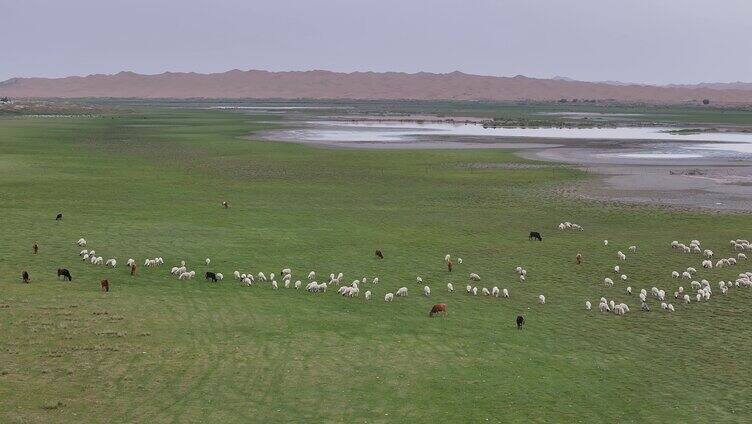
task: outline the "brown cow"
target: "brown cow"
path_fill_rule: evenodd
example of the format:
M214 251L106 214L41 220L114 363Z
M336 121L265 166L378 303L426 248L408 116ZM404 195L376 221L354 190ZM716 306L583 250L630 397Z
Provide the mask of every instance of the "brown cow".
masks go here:
M36 254L38 253L38 248L39 248L37 243L35 242L33 245L33 253Z
M70 273L68 269L62 268L58 268L57 270L57 274L58 278L63 277L63 280L72 281L72 278Z
M448 261L447 262L447 267L449 272L452 272L453 264L451 260L450 260Z
M24 270L22 273L22 279L23 283L27 283L27 285L30 281L29 275L27 271Z
M384 259L384 258L383 254L381 250L377 250L376 249L375 254L379 259Z
M429 317L433 317L435 315L443 312L444 318L448 317L447 316L447 305L443 303L439 304L435 304L429 313Z
M102 291L107 292L109 292L109 281L106 279L104 279L100 281Z

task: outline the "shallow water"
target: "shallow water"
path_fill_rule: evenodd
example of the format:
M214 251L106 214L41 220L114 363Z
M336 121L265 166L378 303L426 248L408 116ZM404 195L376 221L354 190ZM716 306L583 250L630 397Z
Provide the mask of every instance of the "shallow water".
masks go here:
M275 134L282 139L304 142L322 142L332 146L353 147L399 147L452 148L494 146L494 143L520 141L527 139L558 139L595 141L599 140L636 141L634 147L626 147L620 151L603 154L607 156L640 159L678 159L736 157L752 155L752 133L713 132L709 133L680 133L670 132L682 129L675 127L627 127L605 128L485 128L481 125L475 124L396 122L375 122L309 121L300 129L284 130Z

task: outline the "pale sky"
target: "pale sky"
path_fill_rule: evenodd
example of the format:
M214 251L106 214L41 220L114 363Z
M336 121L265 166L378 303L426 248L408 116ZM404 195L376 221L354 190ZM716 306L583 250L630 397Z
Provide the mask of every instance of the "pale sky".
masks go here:
M233 69L298 70L437 72L459 71L483 75L548 77L563 76L589 81L610 80L652 83L679 83L752 81L752 0L266 0L0 0L0 81L17 76L61 76L130 71L151 74L169 71L221 72Z

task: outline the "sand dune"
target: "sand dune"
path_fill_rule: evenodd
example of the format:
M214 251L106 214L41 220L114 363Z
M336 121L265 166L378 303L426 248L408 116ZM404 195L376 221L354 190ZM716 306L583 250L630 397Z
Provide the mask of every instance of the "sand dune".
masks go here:
M501 77L472 75L456 72L447 74L417 73L413 74L389 72L385 73L364 72L338 73L327 71L281 72L231 70L224 73L205 74L191 73L164 73L156 75L143 75L130 72L122 72L112 75L91 75L84 77L48 78L15 78L0 83L0 95L18 98L65 98L88 97L137 98L215 98L296 99L347 99L422 100L555 101L561 99L592 99L605 101L661 103L696 103L708 98L714 104L752 104L752 90L730 89L716 89L708 87L629 85L619 85L556 79L538 79L521 76Z

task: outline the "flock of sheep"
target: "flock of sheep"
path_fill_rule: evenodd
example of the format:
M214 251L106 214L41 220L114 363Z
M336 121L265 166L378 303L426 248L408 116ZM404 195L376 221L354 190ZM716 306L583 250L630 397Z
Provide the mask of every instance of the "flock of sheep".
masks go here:
M305 290L311 293L323 293L333 286L338 286L337 293L345 297L355 298L360 296L361 288L369 284L369 279L363 277L348 284L343 283L344 276L342 272L329 274L325 281L316 282L316 271L309 271ZM709 281L705 279L693 280L698 271L695 267L688 267L683 272L673 271L670 276L677 279L681 278L690 280L692 295L681 286L673 294L673 298L686 304L691 303L693 298L696 302L709 301L713 292ZM284 268L279 273L280 283L273 272L267 275L260 271L256 274L234 271L233 276L244 286L252 286L258 283L268 283L275 291L281 287L299 289L303 287L303 283L300 279L293 282L293 274L291 268ZM693 240L687 245L674 240L670 245L674 250L689 254L702 254L701 268L718 268L734 266L741 260L747 260L746 254L739 253L734 257L724 258L713 263L714 252L709 249L702 250L700 240ZM481 281L480 274L472 272L467 275L470 284L466 284L466 294L474 296L481 295L491 297L509 299L510 289L494 286L490 289L473 285ZM667 296L665 290L654 286L649 291L643 288L638 292L638 297L642 311L651 311L648 300L650 295L660 303L661 309L674 312L675 308ZM734 287L752 287L752 272L740 273L734 281L719 281L718 286L721 294L725 294ZM626 303L600 297L597 309L602 312L612 312L617 315L623 315L631 311ZM79 254L83 260L95 265L103 264L114 269L117 265L117 261L114 257L105 261L92 250L83 249ZM181 280L188 280L196 277L196 271L188 269L185 261L181 261L179 266L171 267L170 274ZM731 248L735 251L752 251L752 244L746 240L738 239L730 241ZM404 286L393 292L387 292L384 296L384 302L392 302L395 297L407 297L409 288ZM165 264L162 256L144 260L144 267L158 267ZM629 278L623 273L621 265L614 265L613 271L621 281L628 282ZM526 281L527 270L518 265L514 270L522 284ZM416 279L416 284L423 285L422 292L425 297L431 297L431 287L423 284L423 280L419 275ZM221 281L225 278L221 273L206 272L206 280ZM563 230L570 229L582 229L580 225L564 222L557 227ZM612 288L615 284L613 278L605 277L602 282L606 288ZM621 251L616 251L616 258L621 262L627 261L627 255ZM368 301L374 297L372 290L364 290L363 297ZM452 258L448 253L443 259L451 271ZM536 301L543 306L546 302L546 295L539 294ZM370 281L372 288L379 284L379 277L373 277ZM135 268L136 261L131 258L126 263L127 267ZM632 254L637 253L637 245L628 246L628 251ZM448 293L454 293L454 285L450 282L446 286ZM626 286L625 293L629 296L633 295L632 286ZM86 247L86 240L82 238L77 241L78 246ZM586 299L585 306L586 310L592 310L592 303ZM211 260L206 257L205 262L206 266L210 266ZM608 240L603 240L603 246L609 246ZM462 258L457 258L457 263L462 264Z

